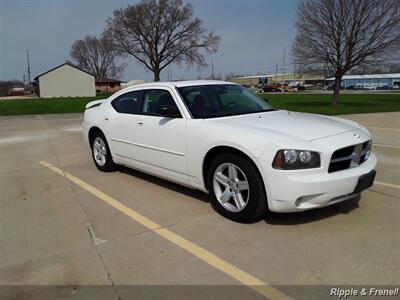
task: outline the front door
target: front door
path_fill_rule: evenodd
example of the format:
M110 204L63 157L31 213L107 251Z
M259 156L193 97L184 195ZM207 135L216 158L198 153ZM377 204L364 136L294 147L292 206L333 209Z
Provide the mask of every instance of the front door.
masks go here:
M143 91L143 102L141 115L137 119L137 129L135 139L135 151L136 159L146 164L152 171L168 177L173 177L181 181L188 181L187 173L186 132L186 119L181 117L175 118L168 118L157 115L156 110L159 105L177 105L170 91L166 89L147 89Z

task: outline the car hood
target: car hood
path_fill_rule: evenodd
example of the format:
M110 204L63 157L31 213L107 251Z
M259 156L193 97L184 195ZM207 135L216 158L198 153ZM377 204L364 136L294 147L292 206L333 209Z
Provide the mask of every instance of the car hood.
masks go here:
M228 126L234 126L238 130L242 130L251 129L279 135L282 138L291 138L303 140L314 140L350 131L356 130L360 128L359 124L355 122L340 118L313 114L292 112L282 110L259 113L234 116L224 117L213 119L206 119L211 122L223 123Z

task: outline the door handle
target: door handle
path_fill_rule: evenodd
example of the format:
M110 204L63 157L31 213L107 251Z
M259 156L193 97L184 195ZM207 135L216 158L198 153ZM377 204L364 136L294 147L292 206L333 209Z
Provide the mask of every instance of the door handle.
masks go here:
M138 121L137 124L137 126L143 126L143 122L142 121Z
M104 121L108 121L110 119L108 117L104 117Z

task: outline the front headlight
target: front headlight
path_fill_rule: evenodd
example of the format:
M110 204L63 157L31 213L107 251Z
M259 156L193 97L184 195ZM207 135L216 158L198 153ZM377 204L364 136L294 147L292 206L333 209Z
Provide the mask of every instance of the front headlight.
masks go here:
M363 144L363 146L361 160L361 162L363 162L367 160L370 156L372 148L372 140L370 140L366 142Z
M303 169L316 168L320 167L320 157L319 153L312 151L305 150L285 149L280 149L276 154L272 164L273 168L277 169L290 170Z

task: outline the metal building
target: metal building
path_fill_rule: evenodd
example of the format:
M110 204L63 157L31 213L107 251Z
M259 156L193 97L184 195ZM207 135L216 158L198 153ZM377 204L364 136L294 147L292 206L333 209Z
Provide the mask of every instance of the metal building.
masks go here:
M341 86L346 89L353 89L351 88L358 89L356 88L363 89L370 89L383 88L385 87L389 89L396 88L400 88L400 73L392 73L390 74L376 74L354 75L347 75L343 76ZM330 78L326 80L332 84L333 84L335 78Z
M292 85L290 86L301 85L318 85L324 86L324 75L301 73L286 73L284 74L274 74L256 75L240 77L231 79L230 81L243 85L248 86L259 86L265 84L269 85L273 85L282 83L286 85Z
M61 97L90 97L96 95L95 80L94 76L84 71L69 63L65 63L35 77L35 84L37 95L44 98Z

